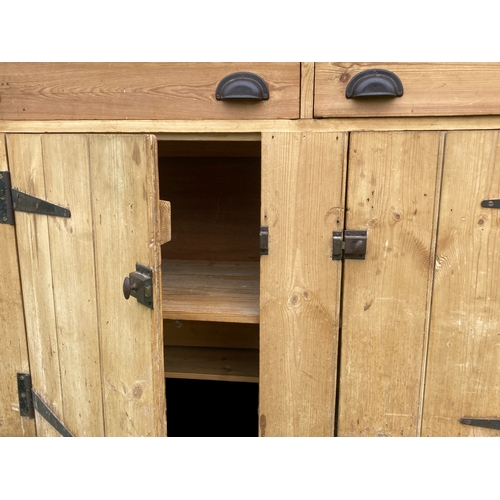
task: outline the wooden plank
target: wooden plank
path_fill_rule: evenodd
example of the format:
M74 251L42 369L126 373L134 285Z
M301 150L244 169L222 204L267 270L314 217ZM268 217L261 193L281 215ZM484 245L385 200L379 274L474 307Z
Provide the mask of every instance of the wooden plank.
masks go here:
M262 134L262 201L261 224L269 227L269 255L261 257L260 340L260 398L259 407L261 436L333 436L334 424L338 326L340 297L341 262L332 260L332 231L343 229L343 171L345 167L347 146L345 134L323 133L276 133Z
M346 260L344 266L344 283L339 391L338 436L413 436L417 434L422 364L430 299L429 281L432 276L433 235L435 231L435 197L437 192L442 134L436 132L352 133L349 150L349 169L346 210L346 229L364 229L368 231L366 260Z
M301 65L301 85L300 108L300 118L313 118L314 89L314 70L315 64L310 62L303 62Z
M315 64L315 80L314 113L315 118L333 117L418 116L500 115L500 63L328 63L324 62ZM382 68L396 73L403 83L404 94L401 98L378 99L373 98L357 99L347 99L344 94L349 81L359 72L374 68Z
M259 134L263 132L325 132L372 131L447 130L500 129L500 116L469 116L437 117L392 117L360 118L350 117L346 118L286 120L148 120L96 120L38 121L0 121L0 132L9 133L147 133L159 134L164 140L166 134L173 135L177 139L180 134L191 140L192 134L196 134L200 140L204 137L209 141L213 133L238 137L243 133Z
M163 260L162 267L163 295L163 318L167 319L229 322L244 323L259 323L259 262L190 261Z
M426 436L500 436L499 431L459 424L459 418L500 418L500 295L498 283L500 272L500 210L481 207L481 200L500 197L500 137L499 131L447 132L442 191L430 338L425 392L422 434Z
M91 209L89 162L87 140L85 135L43 135L42 140L42 152L45 180L45 199L54 201L71 210L71 219L47 217L51 260L51 267L57 335L57 344L65 425L77 436L104 436L101 384L98 320L97 314L95 261Z
M0 63L0 85L2 89L2 105L0 109L0 120L11 120L126 119L171 119L175 120L186 119L295 119L299 117L300 63ZM267 82L270 93L269 100L249 103L222 101L216 101L215 94L217 85L222 78L231 73L245 71L258 74Z
M247 323L227 323L221 322L164 320L164 345L173 346L212 347L218 347L248 349L259 349L259 325Z
M165 361L165 378L171 378L247 382L259 382L259 352L255 349L234 349L199 347L180 347L166 346L164 355Z
M160 235L159 244L162 245L170 241L171 239L171 206L170 202L161 200L159 205L160 211Z
M30 373L29 362L19 270L15 232L15 226L7 224L0 224L0 236L2 255L0 262L0 377L2 388L0 392L0 436L34 436L36 431L34 421L26 417L20 417L17 384L17 373ZM0 133L0 171L9 171L8 166L4 135Z
M42 399L61 421L65 422L63 403L63 389L60 374L59 343L55 308L54 285L52 275L52 259L50 249L49 226L48 217L18 212L16 216L16 232L23 296L30 364L33 386ZM42 145L42 137L37 135L26 136L20 135L7 136L7 146L10 168L15 188L46 200L46 195ZM36 412L37 436L59 436L58 432ZM76 432L72 425L68 424L69 431ZM57 203L58 199L52 201Z
M151 136L117 136L95 135L88 138L90 159L92 203L94 228L101 351L105 432L109 436L144 435L166 435L163 367L163 341L162 334L159 238L160 240L156 140ZM125 277L135 270L137 262L153 269L153 311L132 298L128 301L124 299L121 285Z

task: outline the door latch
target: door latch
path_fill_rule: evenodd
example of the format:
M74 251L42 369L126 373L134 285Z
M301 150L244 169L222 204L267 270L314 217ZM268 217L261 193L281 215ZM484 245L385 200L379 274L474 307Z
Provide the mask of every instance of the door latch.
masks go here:
M124 279L123 286L123 291L124 297L128 300L130 296L135 297L138 302L152 309L153 309L153 292L152 279L153 273L152 269L137 263L136 266L136 271L129 274L129 276Z
M364 260L366 255L367 241L367 230L347 230L343 231L333 231L333 245L332 260L341 260L343 256L346 259L351 259Z

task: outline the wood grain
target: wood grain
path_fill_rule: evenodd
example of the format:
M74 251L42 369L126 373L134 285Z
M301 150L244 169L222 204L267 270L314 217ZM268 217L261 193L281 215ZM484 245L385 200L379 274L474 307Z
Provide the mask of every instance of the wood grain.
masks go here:
M172 378L245 382L259 382L259 352L255 349L240 349L197 347L182 347L166 346L164 355L165 361L165 378Z
M314 118L330 117L419 116L496 115L500 114L500 63L328 63L324 62L315 64ZM382 68L396 73L403 83L404 93L401 98L371 98L349 99L345 98L345 90L350 80L361 71L373 68Z
M34 436L36 431L34 421L26 417L21 417L19 411L19 401L17 385L17 373L30 373L29 363L19 269L15 231L15 226L8 224L0 224L0 245L2 258L0 260L0 379L2 383L2 389L0 393L0 436ZM5 136L0 133L0 172L9 171L5 143Z
M164 345L173 346L212 347L239 348L246 349L259 349L259 325L248 323L232 323L182 320L164 320Z
M169 201L160 200L159 204L160 212L160 235L159 244L162 245L170 241L171 239L171 205Z
M435 232L435 199L440 168L442 134L435 132L403 132L399 133L351 133L349 149L349 169L346 210L346 229L366 229L368 233L366 260L346 260L344 267L344 283L339 390L338 436L413 436L417 434L423 357L430 303L429 281L432 275L433 236Z
M42 140L42 152L45 180L45 199L54 200L71 210L71 219L47 217L51 260L51 267L57 335L57 343L65 425L77 436L104 436L104 428L102 404L99 341L94 254L89 164L87 137L83 135L43 135Z
M346 135L331 133L277 133L262 134L262 201L261 224L269 227L269 255L261 257L260 338L260 398L259 407L261 436L321 436L334 435L334 421L338 326L340 295L341 262L332 260L332 231L343 228L343 174L346 158Z
M118 119L122 120L137 119L170 119L174 120L195 119L295 119L299 117L300 63L0 63L0 120L19 120ZM249 103L222 101L215 100L216 86L222 78L231 73L246 71L258 74L267 82L270 93L269 100Z
M500 129L500 116L486 115L487 116L419 117L392 117L360 118L352 117L323 120L310 119L292 120L109 120L25 121L0 121L0 132L7 133L146 133L159 134L163 141L168 137L178 140L181 135L185 140L209 140L214 134L223 135L225 140L231 140L225 137L229 135L236 141L243 134L252 134L251 140L260 140L254 135L264 132L330 132L341 133L351 131L370 131L449 130Z
M48 217L19 212L16 215L16 235L18 243L19 264L21 277L28 344L30 356L30 369L33 387L45 403L66 426L75 435L78 430L73 427L72 422L66 422L63 404L63 387L61 379L58 332L56 315L55 296L59 291L54 288ZM42 148L42 137L38 135L8 135L7 140L8 157L15 188L39 198L46 199L44 168ZM35 412L37 436L59 436L58 432ZM52 199L56 204L59 199Z
M162 336L159 244L160 234L159 219L156 139L151 136L137 136L95 135L88 138L92 184L91 188L94 229L102 370L105 431L107 436L145 435L166 435L163 366L163 340ZM125 301L122 291L123 279L136 269L137 262L153 269L153 311L133 299Z
M433 299L427 375L426 379L422 435L430 436L500 436L500 431L462 425L458 420L463 417L480 418L500 418L500 293L498 289L498 278L500 274L500 210L480 207L483 199L500 198L500 135L498 131L447 132L436 264L436 273Z
M163 260L162 267L163 295L163 319L230 322L243 323L259 323L259 263L255 262L192 261Z
M301 84L300 107L300 118L313 118L314 90L314 80L315 74L314 70L315 64L310 62L303 62L301 65Z

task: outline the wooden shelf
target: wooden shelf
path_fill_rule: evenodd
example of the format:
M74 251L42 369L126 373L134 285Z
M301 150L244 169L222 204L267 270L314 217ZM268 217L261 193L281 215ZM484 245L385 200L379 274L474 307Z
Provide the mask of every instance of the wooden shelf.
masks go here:
M259 262L200 261L170 260L166 259L162 263L163 307L163 319L210 321L244 323L259 323Z
M259 376L259 349L241 349L219 348L166 346L164 351L165 363L165 378L172 378L248 382L258 382Z

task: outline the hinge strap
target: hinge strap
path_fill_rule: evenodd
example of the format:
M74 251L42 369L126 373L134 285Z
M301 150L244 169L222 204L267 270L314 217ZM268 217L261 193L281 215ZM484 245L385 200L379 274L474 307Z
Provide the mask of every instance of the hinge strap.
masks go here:
M26 416L32 419L34 418L34 409L53 427L64 437L75 437L71 433L58 418L42 400L32 388L31 375L28 373L18 373L17 375L20 413L21 416Z
M32 388L32 394L33 406L36 411L53 427L64 437L74 437L73 435L64 425L58 418L47 406L40 398Z
M269 253L269 227L267 226L261 226L259 235L260 241L260 255L268 255Z
M14 211L31 213L69 218L71 217L71 213L69 209L60 206L22 192L11 187L11 180L9 171L2 171L0 174L0 223L7 224L14 224Z
M493 429L500 430L500 419L475 418L461 418L460 421L461 424Z

